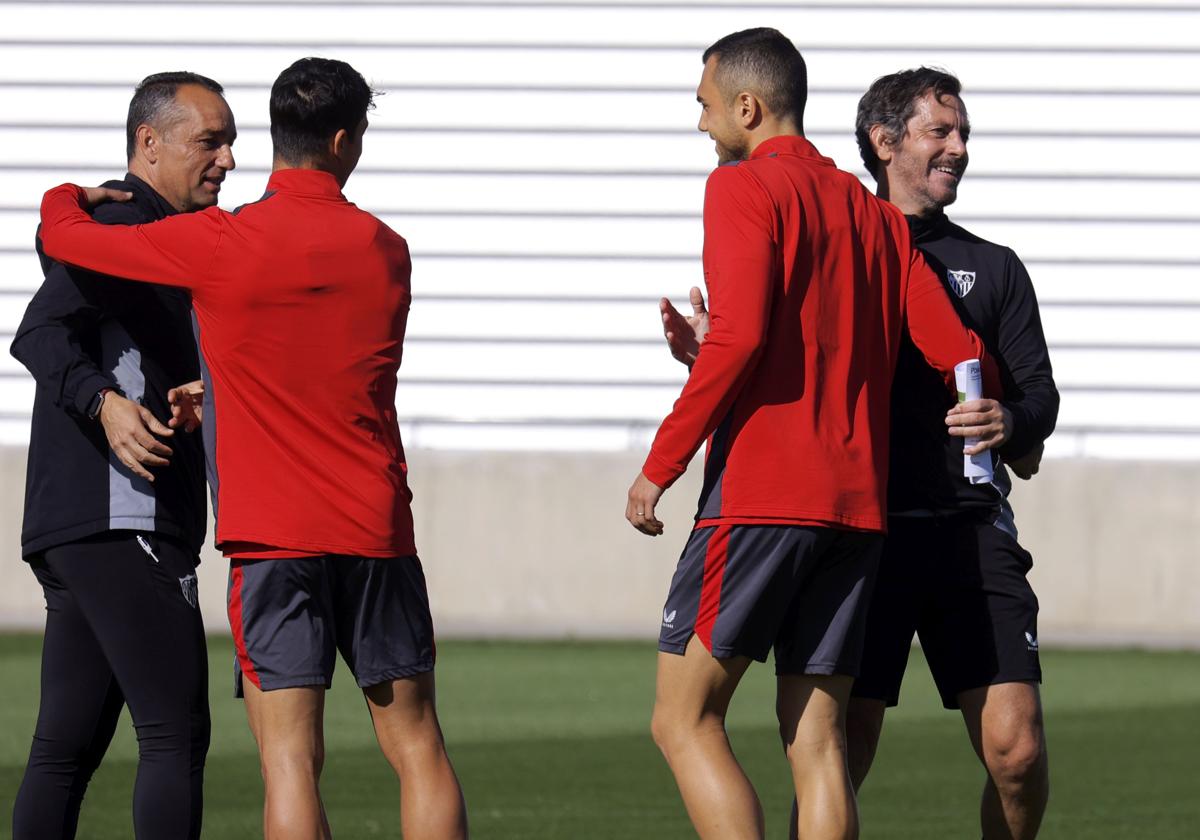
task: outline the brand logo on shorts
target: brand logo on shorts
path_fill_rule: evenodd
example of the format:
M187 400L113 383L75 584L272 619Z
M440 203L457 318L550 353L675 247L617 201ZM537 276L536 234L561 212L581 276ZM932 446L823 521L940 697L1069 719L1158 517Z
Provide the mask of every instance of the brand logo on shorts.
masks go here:
M1034 652L1038 652L1038 642L1035 636L1027 630L1024 634L1027 642L1027 649Z
M674 625L673 623L676 617L677 611L675 610L668 611L664 608L663 617L663 625L669 629L674 629Z
M198 608L198 580L196 574L191 574L178 579L184 599L194 608Z
M976 272L972 271L965 271L947 270L948 279L957 294L961 298L965 297L972 289L976 278Z

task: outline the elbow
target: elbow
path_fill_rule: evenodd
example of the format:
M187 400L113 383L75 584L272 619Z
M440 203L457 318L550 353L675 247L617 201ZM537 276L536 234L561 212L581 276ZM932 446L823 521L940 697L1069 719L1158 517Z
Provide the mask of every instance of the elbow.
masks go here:
M755 363L760 357L765 349L766 343L765 335L758 335L740 337L729 342L730 355L745 366L749 366Z
M28 333L19 331L10 344L9 352L11 356L27 368L28 364L26 360L25 346L25 339Z

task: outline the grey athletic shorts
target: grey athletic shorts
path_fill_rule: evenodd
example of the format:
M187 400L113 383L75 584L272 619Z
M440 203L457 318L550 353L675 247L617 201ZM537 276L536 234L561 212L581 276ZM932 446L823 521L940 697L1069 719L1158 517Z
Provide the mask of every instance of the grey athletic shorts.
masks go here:
M434 669L435 645L425 580L419 560L414 556L385 559L327 555L316 557L231 561L227 605L235 646L235 696L242 696L242 679L248 679L263 691L313 685L331 686L336 654L339 650L362 688Z
M720 525L695 528L681 556L664 609L658 650L681 655L694 634L717 659L744 656L763 662L774 646L777 674L857 675L867 610L882 541L880 534L806 526L750 525Z

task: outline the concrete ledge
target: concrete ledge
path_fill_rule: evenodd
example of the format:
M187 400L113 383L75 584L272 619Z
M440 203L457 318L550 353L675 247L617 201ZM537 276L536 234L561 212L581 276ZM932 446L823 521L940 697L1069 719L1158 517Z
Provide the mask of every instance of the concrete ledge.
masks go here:
M666 494L660 513L668 528L664 536L652 539L635 533L623 519L625 493L641 464L640 453L461 453L418 449L410 454L418 545L427 576L438 633L444 637L577 638L652 638L657 635L663 598L690 525L699 486L699 462ZM1023 544L1034 554L1033 582L1041 600L1040 636L1043 642L1200 648L1200 471L1186 464L1054 460L1031 482L1018 482L1013 501ZM0 448L0 533L8 550L0 566L0 627L32 629L42 625L44 606L37 583L18 557L24 478L24 448ZM228 632L224 611L225 561L207 548L199 575L206 623L212 632Z

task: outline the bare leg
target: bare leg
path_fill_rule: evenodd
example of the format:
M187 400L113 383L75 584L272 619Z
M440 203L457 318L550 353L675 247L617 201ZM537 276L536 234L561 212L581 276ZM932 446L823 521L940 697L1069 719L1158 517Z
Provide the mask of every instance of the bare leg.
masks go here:
M873 763L882 731L886 709L886 701L855 697L850 699L847 709L846 731L848 764L851 781L856 792L859 791Z
M413 677L399 679L364 689L379 744L398 777L401 785L401 818L402 836L407 840L461 840L467 837L467 816L462 792L446 751L435 708L434 674L430 672Z
M847 768L845 735L846 709L853 678L846 676L789 675L778 678L778 713L781 735L795 784L798 835L806 840L852 840L858 837L858 821L855 799Z
M1046 808L1049 792L1048 764L1039 691L1036 683L1012 682L964 691L958 698L972 743L988 773L981 801L981 826L985 840L1030 840L1036 836Z
M324 758L323 727L324 686L281 689L263 692L246 679L243 684L248 719L259 749L265 793L264 810L264 840L329 840L331 834L320 797L318 784Z
M723 840L762 840L765 824L761 805L750 783L732 753L724 726L729 702L751 660L744 657L722 660L714 659L697 637L693 636L683 656L659 653L656 696L651 729L655 740L671 768L691 820L700 838L719 838Z

